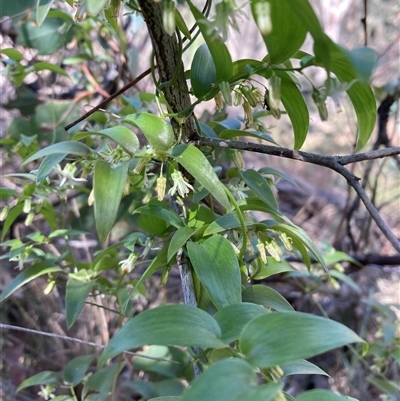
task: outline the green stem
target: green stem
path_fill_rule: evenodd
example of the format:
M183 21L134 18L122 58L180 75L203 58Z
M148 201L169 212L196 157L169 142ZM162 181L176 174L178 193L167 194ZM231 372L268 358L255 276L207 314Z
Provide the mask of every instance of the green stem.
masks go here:
M229 190L225 187L224 188L226 193L228 197L232 203L237 213L241 227L242 233L242 244L238 257L240 259L242 259L247 245L247 230L246 228L243 214L238 204Z

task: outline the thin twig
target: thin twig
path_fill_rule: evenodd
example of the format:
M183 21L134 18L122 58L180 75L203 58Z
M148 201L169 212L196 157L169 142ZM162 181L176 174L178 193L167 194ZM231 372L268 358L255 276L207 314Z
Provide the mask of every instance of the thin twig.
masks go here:
M107 347L103 344L99 344L75 338L57 334L30 329L18 326L11 325L0 323L0 329L5 329L19 331L46 336L74 342L99 348L103 349ZM138 353L128 351L124 351L124 353L130 355L158 361L166 361L170 362L170 361L162 358L152 357L148 356ZM174 362L177 363L179 362Z
M346 164L352 163L400 154L400 147L396 147L373 151L354 155L340 156L329 156L294 150L279 147L246 142L219 139L204 137L197 137L194 143L198 146L208 146L243 150L283 157L326 167L331 169L337 172L346 178L347 182L356 192L382 232L396 250L400 253L400 241L394 234L389 227L384 221L359 182L359 178L343 166Z

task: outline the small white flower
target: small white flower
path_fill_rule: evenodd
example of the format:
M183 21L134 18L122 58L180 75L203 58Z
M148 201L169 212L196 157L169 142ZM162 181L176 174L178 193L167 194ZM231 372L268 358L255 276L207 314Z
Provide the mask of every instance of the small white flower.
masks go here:
M65 165L64 169L63 169L58 165L57 164L57 169L59 173L62 177L60 184L60 188L61 187L67 182L73 189L76 182L86 182L87 180L83 178L76 178L75 175L77 173L78 169L75 164L71 164L69 163Z
M133 252L132 252L127 259L123 260L117 264L121 265L120 266L121 270L125 273L129 273L134 269L136 260L138 259L138 255Z
M189 190L194 190L193 186L186 182L181 172L176 170L175 169L171 176L174 184L172 188L167 193L173 196L176 192L182 197L186 197L186 195L191 191Z

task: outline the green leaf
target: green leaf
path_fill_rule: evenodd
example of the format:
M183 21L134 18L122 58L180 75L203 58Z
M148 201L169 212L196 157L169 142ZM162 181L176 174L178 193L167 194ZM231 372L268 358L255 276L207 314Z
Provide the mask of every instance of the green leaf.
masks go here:
M94 17L98 15L105 7L107 4L108 0L86 0L86 4L87 10L90 15Z
M126 181L129 162L123 162L117 165L112 165L99 159L95 164L94 171L93 185L94 197L94 208L96 228L100 241L104 241L111 230L116 218L123 191Z
M85 375L94 358L94 355L85 355L83 356L79 356L75 358L68 362L63 371L63 377L65 382L74 386L78 385L81 382Z
M54 64L48 62L42 61L41 61L34 64L34 70L37 71L48 70L53 72L64 76L69 77L68 73L62 68Z
M309 1L307 0L297 0L295 3L291 0L283 0L293 11L305 28L312 36L314 40L314 50L315 54L322 62L324 67L329 71L330 71L332 57L329 50L329 39L324 32L322 27Z
M215 220L208 226L204 232L204 237L209 235L218 233L232 229L241 227L237 214L234 212L232 213L226 214L220 217ZM250 225L254 224L253 220L248 216L244 214L245 225Z
M128 123L132 124L138 127L143 133L147 139L150 145L156 150L166 151L171 148L175 140L174 134L171 126L168 122L161 118L155 115L144 112L141 113L131 114L124 117L122 121Z
M276 75L281 78L281 101L290 119L293 129L295 139L294 144L294 149L300 149L304 143L308 132L309 124L309 114L307 106L303 96L300 90L287 72L279 71L275 71Z
M272 401L277 393L281 388L281 384L273 383L261 386L257 386L257 377L252 367L244 360L237 358L232 358L219 361L206 370L195 380L182 396L181 401L209 401L213 400L224 401L241 401L245 400L252 401Z
M181 144L182 145L175 146L172 151L172 155L177 161L181 165L204 187L211 193L218 202L229 211L231 210L231 206L225 191L224 185L222 184L208 160L200 150L194 146Z
M361 150L368 141L375 125L377 113L376 112L376 102L374 94L371 88L367 83L360 82L356 82L346 91L354 107L358 123L358 134L356 150L357 151ZM344 50L334 43L331 40L328 44L332 59L331 71L334 73L341 82L351 82L359 78L359 76L352 63Z
M228 139L233 139L237 137L250 137L255 138L260 140L264 140L275 144L277 145L277 142L270 136L264 133L256 131L247 131L232 129L222 131L219 135L219 138Z
M288 312L274 312L254 318L244 328L239 339L239 346L241 351L254 366L265 367L280 365L308 358L345 345L350 343L363 341L358 335L344 325L328 319L304 313L286 311Z
M0 49L0 53L4 54L12 60L16 62L19 62L23 60L23 56L18 50L11 48L6 48L4 49Z
M167 305L147 310L129 320L117 333L111 340L99 359L99 364L103 365L108 359L112 358L122 352L148 345L158 344L159 345L174 345L188 347L193 346L209 348L221 348L227 345L220 340L221 331L215 320L206 312L192 306L181 304Z
M267 257L267 263L265 263L259 258L253 261L250 266L250 272L252 280L261 280L271 276L275 274L278 274L295 270L288 262L284 261L277 261L272 257Z
M329 375L320 368L314 364L308 361L304 360L301 360L287 364L281 365L282 370L284 371L284 375L286 376L300 374L315 374L329 376Z
M40 165L39 169L38 170L36 181L38 183L42 182L53 170L55 166L61 162L67 155L68 154L62 153L55 153L57 154L52 154L45 157Z
M274 195L268 183L259 173L251 169L246 170L242 170L240 173L243 179L246 183L249 188L263 201L270 207L273 209L278 209L278 205Z
M96 132L82 132L78 133L73 136L72 140L77 141L90 136L98 136L113 140L118 144L128 153L132 155L136 153L140 146L139 140L134 132L127 128L122 126L116 126Z
M263 175L274 175L279 177L289 182L301 190L301 189L297 183L291 176L273 168L269 167L264 167L260 169L259 168L258 172Z
M86 281L74 279L70 278L67 283L66 288L66 317L67 325L68 329L70 329L80 314L83 308L85 302L94 284L94 281Z
M60 384L61 380L59 376L56 372L50 371L44 371L39 373L32 376L25 380L18 386L17 391L18 392L28 387L39 385L50 385L57 386Z
M181 14L177 8L175 8L175 19L176 25L186 38L186 39L190 40L192 39L190 31L187 26L186 23Z
M42 275L60 271L63 270L59 267L53 265L46 261L32 265L25 269L20 273L13 279L8 284L0 296L0 302L2 302L10 296L14 292L25 284Z
M197 98L207 100L212 98L218 91L216 83L217 79L217 74L215 65L210 51L204 42L196 51L191 65L190 76L193 93ZM207 93L210 95L206 97Z
M327 390L311 390L303 393L294 400L299 401L348 401L353 400L357 401L353 398L350 398L346 396L339 395Z
M242 302L238 304L230 305L218 311L214 316L215 319L219 325L222 333L221 340L227 343L230 343L238 339L243 328L251 319L263 314L268 313L266 309L253 303Z
M17 25L17 43L20 45L36 49L39 55L51 55L63 47L75 37L76 30L73 26L73 23L63 18L57 18L50 16L51 11L40 27L37 24L33 17L28 21Z
M251 7L253 16L258 26L260 27L259 21L266 17L265 13L259 12L263 10L259 7L262 3L270 5L270 17L272 28L268 34L261 33L268 50L269 57L271 64L279 64L285 62L299 50L305 39L307 30L302 22L298 18L296 10L283 0L251 0Z
M253 285L243 290L242 294L242 298L243 302L248 302L264 306L266 308L271 308L281 312L288 311L293 311L293 308L290 304L281 294L269 287L262 285Z
M162 202L157 202L157 204L153 203L150 203L136 209L133 214L138 213L145 215L155 216L165 221L170 225L178 229L184 227L184 222L181 217L168 207Z
M92 375L88 379L83 388L82 393L82 399L90 401L105 401L108 397L114 383L120 372L124 367L125 363L115 363L114 365L108 366L97 371Z
M167 258L168 262L172 259L173 256L177 253L179 249L183 247L193 234L196 230L196 228L190 227L180 227L175 233L171 239L168 249L168 254Z
M197 276L218 310L230 305L241 303L241 279L239 265L235 252L230 242L222 236L214 235L200 244L189 242L186 245L189 257Z
M5 199L12 196L16 194L16 191L10 188L4 187L0 187L0 199Z
M54 0L38 0L38 3L36 11L36 21L38 26L40 27L45 19L52 5Z
M205 19L203 14L194 6L192 2L188 0L187 2L196 21L200 31L212 56L215 66L217 82L225 81L229 82L232 76L233 70L233 65L231 56L226 46L216 30L214 29L211 30Z
M33 161L45 156L56 154L71 154L79 156L85 156L91 152L91 149L82 143L74 141L66 141L62 142L56 143L47 147L36 152L30 156L22 163L21 167L22 167Z

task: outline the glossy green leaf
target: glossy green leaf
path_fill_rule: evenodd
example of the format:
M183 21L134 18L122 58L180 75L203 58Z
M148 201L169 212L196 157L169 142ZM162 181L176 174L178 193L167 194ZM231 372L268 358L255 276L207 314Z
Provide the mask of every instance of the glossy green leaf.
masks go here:
M23 55L17 50L13 48L6 48L4 49L0 49L0 54L4 54L12 60L16 62L19 62L23 60Z
M237 214L235 212L226 214L214 220L206 229L204 233L205 236L218 233L232 229L241 227ZM248 216L244 214L245 226L253 224L253 220Z
M50 263L46 261L44 261L32 265L26 268L19 273L15 278L10 281L3 291L0 296L0 302L2 302L18 289L29 282L38 277L42 275L57 272L62 270L61 268Z
M261 280L276 274L284 273L285 272L294 271L294 268L287 262L282 260L278 261L271 257L267 256L267 263L265 263L259 258L255 259L251 264L249 270L250 270L251 278L254 280Z
M22 163L22 167L33 161L45 156L56 154L71 154L79 156L84 156L88 155L91 151L89 147L82 143L74 141L66 141L62 142L56 143L47 147L36 152L30 156Z
M84 132L78 133L73 136L72 140L77 141L90 136L98 136L113 140L118 144L128 153L132 155L136 153L140 146L139 140L134 132L127 128L122 126L116 126L96 132Z
M305 39L307 30L302 22L298 18L296 10L283 0L251 0L251 7L254 19L259 27L258 21L267 16L261 14L259 10L263 11L259 6L263 3L268 3L270 6L270 17L272 28L268 34L261 33L268 50L269 59L272 64L279 64L285 62L299 50Z
M269 313L266 309L253 303L242 302L234 305L230 305L218 311L214 316L215 319L219 325L222 333L221 340L227 343L230 343L238 339L243 328L250 320L262 314Z
M64 76L69 77L68 73L62 68L59 66L48 62L42 61L41 61L34 64L34 70L37 71L48 70L53 72Z
M213 97L217 92L216 86L217 76L216 68L210 51L205 43L196 50L192 63L190 75L193 94L198 98L207 100ZM210 96L205 97L208 93Z
M61 380L59 376L56 372L50 371L44 371L39 373L32 376L25 380L18 386L17 391L18 392L28 387L39 385L49 385L58 386L61 382Z
M358 134L356 150L357 151L361 150L368 141L374 128L377 114L376 111L376 102L374 94L371 88L367 83L360 82L356 82L346 91L353 105L356 115L358 123ZM331 70L341 82L351 82L354 80L360 78L352 63L344 50L330 40L329 45L330 52L332 56L332 61Z
M299 401L352 401L350 400L358 401L353 398L350 398L346 396L339 395L327 390L312 390L302 393L294 400Z
M65 304L66 310L66 320L68 329L72 327L82 310L85 302L94 284L94 281L84 281L70 278L67 283L66 288L66 300Z
M186 245L189 257L197 276L218 310L230 305L241 303L241 281L239 265L235 252L230 242L222 236L214 235L200 244L189 242Z
M192 39L190 31L186 24L186 23L181 14L177 8L175 8L175 20L177 28L182 32L186 39L190 40Z
M40 27L45 19L52 5L54 0L38 0L38 3L36 11L36 21L38 26Z
M95 164L94 170L93 187L95 203L94 204L94 208L96 228L100 241L104 241L111 230L116 218L124 187L126 182L129 162L124 162L117 165L112 165L99 159Z
M329 376L329 375L320 368L314 364L308 361L304 360L301 360L287 364L281 365L281 367L283 371L285 376L301 374L315 374Z
M63 377L65 382L74 386L78 385L81 382L94 359L94 355L85 355L76 357L68 362L63 371Z
M184 226L184 222L181 217L163 203L158 201L157 204L151 203L135 209L134 214L139 213L145 215L155 216L163 220L170 225L176 228L180 228Z
M308 132L309 124L309 114L307 106L303 96L299 88L291 78L287 72L280 71L276 71L276 75L281 78L281 101L287 113L292 125L294 134L294 149L300 149L304 143Z
M329 49L329 39L324 32L319 20L312 7L309 0L297 0L295 3L291 0L283 0L293 11L305 28L312 36L314 40L314 50L315 54L322 62L324 67L329 71L331 66L331 57Z
M202 13L194 6L192 2L188 0L187 2L196 21L200 31L206 43L214 61L216 72L216 77L218 82L225 81L229 82L232 76L233 68L232 59L230 53L217 31L213 29L211 31Z
M174 134L171 126L168 122L161 118L155 115L144 112L141 113L131 114L124 117L122 121L128 123L132 124L138 127L143 133L147 139L150 145L156 150L166 151L171 148L175 140Z
M37 175L37 179L35 180L39 183L43 181L53 170L55 166L61 162L67 155L66 153L55 153L57 154L52 154L45 157L41 163L38 170Z
M99 364L103 365L108 359L112 358L122 352L148 345L156 344L161 345L193 346L209 348L220 348L227 345L220 340L221 332L219 327L215 320L206 312L192 306L181 304L166 305L147 310L141 313L128 321L116 334L112 339L100 357Z
M182 248L190 238L196 230L194 227L180 227L175 233L171 239L168 249L168 254L167 258L169 263L172 258L178 251L178 250Z
M274 312L254 318L244 328L239 339L240 351L245 354L249 362L258 367L269 367L298 361L300 359L306 359L333 349L355 342L363 341L357 334L342 324L325 318L304 313L286 311L288 312Z
M278 311L293 311L293 308L290 304L281 294L269 287L262 285L253 285L243 290L242 294L242 298L243 302L248 302L264 306L266 308L271 308Z
M273 209L278 209L278 205L275 196L270 187L268 183L261 174L251 169L246 170L242 170L240 173L243 179L249 188L263 201L270 207Z
M276 144L278 143L270 136L264 133L256 131L247 131L232 129L228 129L230 130L225 130L219 134L219 138L228 139L234 139L237 137L250 137L255 138L261 140L263 140Z
M252 367L245 360L237 358L230 359L224 359L216 363L203 372L191 385L182 396L181 401L209 401L213 400L224 401L272 401L277 392L281 389L281 384L273 383L257 387L257 377Z
M231 206L225 191L224 186L219 179L211 165L205 156L199 149L192 145L188 145L180 144L182 145L175 146L172 151L172 155L177 161L181 165L203 186L207 189L222 206L229 211L231 210Z
M94 17L98 15L106 6L108 2L108 0L86 0L86 7L89 14Z
M88 379L84 385L82 391L82 399L86 400L95 401L103 401L107 400L110 392L114 383L120 372L124 367L125 363L121 363L119 362L103 368L97 371L92 375Z

